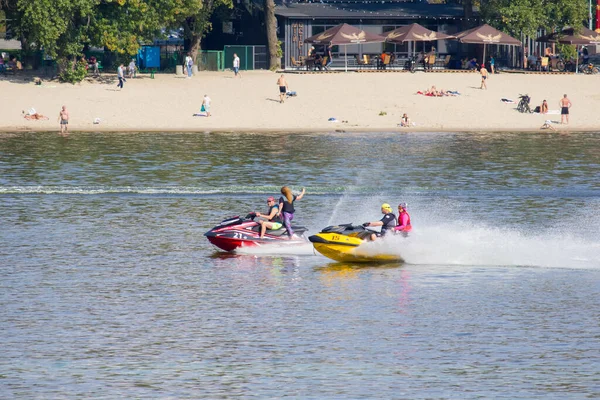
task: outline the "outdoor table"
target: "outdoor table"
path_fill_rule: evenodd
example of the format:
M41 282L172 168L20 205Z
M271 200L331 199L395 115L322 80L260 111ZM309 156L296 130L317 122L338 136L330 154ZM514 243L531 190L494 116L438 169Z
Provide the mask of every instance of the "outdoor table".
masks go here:
M309 70L314 69L315 63L315 58L313 57L308 57L304 59L305 65L307 70Z

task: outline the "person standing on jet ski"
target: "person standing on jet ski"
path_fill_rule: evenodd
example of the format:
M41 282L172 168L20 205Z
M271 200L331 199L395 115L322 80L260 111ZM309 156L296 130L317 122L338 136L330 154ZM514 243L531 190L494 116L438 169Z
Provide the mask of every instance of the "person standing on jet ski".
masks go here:
M398 220L398 225L393 230L397 232L401 232L405 237L412 229L411 223L410 221L410 217L407 211L407 203L400 203L398 206L398 213L399 211Z
M266 220L259 220L258 222L261 226L260 239L264 238L264 235L267 229L276 230L282 228L282 223L279 211L279 206L275 202L274 196L270 196L267 200L267 204L269 207L268 214L263 214L259 212L256 212L256 216L266 218Z
M396 227L397 223L397 217L393 214L391 206L387 203L383 203L381 207L381 213L385 215L383 217L381 220L373 222L366 222L362 224L365 227L381 226L381 231L372 233L371 238L372 241L378 237L382 237L386 234L388 230L392 230Z
M288 233L290 239L292 239L294 234L293 230L291 226L291 222L293 219L295 210L294 205L294 201L302 199L305 193L305 188L302 188L301 192L298 196L293 195L292 191L289 187L285 186L281 188L281 194L284 194L279 200L279 208L281 217L284 224Z

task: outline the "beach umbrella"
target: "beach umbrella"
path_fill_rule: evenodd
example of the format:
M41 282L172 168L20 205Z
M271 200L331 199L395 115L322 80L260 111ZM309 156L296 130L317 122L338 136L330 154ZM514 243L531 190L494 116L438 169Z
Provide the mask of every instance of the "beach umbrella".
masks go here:
M405 26L386 32L382 34L386 41L390 43L419 42L433 41L450 39L454 39L455 37L450 35L433 31L428 29L417 23L414 23L409 25Z
M548 34L536 39L537 42L545 42L567 44L575 44L578 52L580 45L596 45L600 44L600 34L592 30L582 26L577 33L573 27L567 27L559 32L555 32ZM578 61L579 57L576 57L576 73L578 70Z
M324 45L343 45L345 50L345 70L347 73L347 45L356 44L381 42L385 41L385 38L379 35L367 32L355 27L344 23L331 28L325 31L310 37L304 40L305 43Z
M455 34L457 40L462 43L482 44L484 45L483 58L483 64L485 64L486 46L489 44L497 44L519 46L523 45L520 41L494 28L487 24L484 25L474 28Z
M412 24L395 29L382 34L387 42L398 43L403 43L407 41L433 41L449 39L454 39L454 36L430 30L417 23Z
M598 33L585 27L581 27L578 32L575 32L575 28L571 27L567 27L559 32L550 33L539 38L535 41L542 42L549 42L580 45L596 45L600 44L600 33Z

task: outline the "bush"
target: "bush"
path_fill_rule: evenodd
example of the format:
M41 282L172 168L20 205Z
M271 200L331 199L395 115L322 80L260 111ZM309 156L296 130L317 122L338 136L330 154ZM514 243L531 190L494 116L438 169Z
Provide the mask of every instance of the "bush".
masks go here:
M81 82L87 75L87 64L81 61L73 62L74 61L65 60L61 64L59 75L59 79L64 82L72 83L73 84Z
M559 53L567 60L573 58L573 59L577 56L577 52L574 45L567 44L563 44L557 43L556 47Z

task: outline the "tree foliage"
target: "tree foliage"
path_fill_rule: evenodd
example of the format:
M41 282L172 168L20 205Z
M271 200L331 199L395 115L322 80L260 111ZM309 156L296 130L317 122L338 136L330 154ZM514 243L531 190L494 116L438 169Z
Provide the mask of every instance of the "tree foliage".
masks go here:
M18 0L17 7L20 14L19 35L27 37L29 43L35 43L38 48L43 48L49 56L61 58L76 57L81 51L85 42L89 41L87 33L89 26L89 19L94 10L96 0L38 0L34 1Z
M185 38L190 42L189 50L195 63L198 52L201 47L201 40L212 28L211 17L218 8L233 8L233 0L181 0L182 6L179 11L174 17L171 26L183 26Z
M166 27L179 27L189 17L196 17L195 23L191 25L192 30L203 35L210 26L210 16L215 7L223 4L232 5L232 0L34 0L1 0L4 6L13 5L18 13L18 34L45 51L48 55L58 58L73 58L80 54L85 45L104 47L117 53L131 55L136 53L141 43L160 36Z
M552 31L568 26L580 27L587 18L587 0L490 0L482 3L481 8L482 17L491 25L513 35L524 34L535 37L537 30L541 28Z

